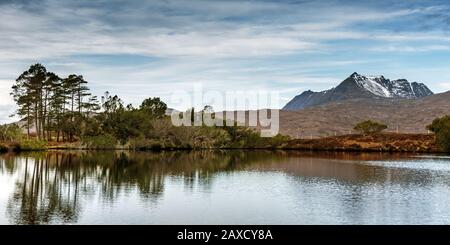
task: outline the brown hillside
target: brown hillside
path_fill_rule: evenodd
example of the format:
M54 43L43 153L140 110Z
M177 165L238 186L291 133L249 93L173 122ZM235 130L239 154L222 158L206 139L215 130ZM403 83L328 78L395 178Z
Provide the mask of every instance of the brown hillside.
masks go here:
M347 100L309 108L298 111L280 111L280 132L295 138L314 138L354 133L353 126L357 123L369 119L381 122L388 125L387 132L414 133L427 133L426 126L430 124L433 119L446 115L450 115L450 90L449 92L438 94L415 100L369 99L370 100L361 99Z

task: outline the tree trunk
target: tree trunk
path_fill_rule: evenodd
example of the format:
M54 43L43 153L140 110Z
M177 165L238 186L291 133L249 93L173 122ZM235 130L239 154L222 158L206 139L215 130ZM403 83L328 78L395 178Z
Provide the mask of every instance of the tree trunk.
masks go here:
M74 121L74 115L73 117L74 109L74 93L72 93L71 100L71 121Z
M30 131L30 122L31 124L30 119L30 110L28 105L27 108L27 140L29 139Z
M82 102L81 89L81 85L80 83L78 90L79 90L78 93L78 105L79 113L80 115L82 110L81 108Z
M41 90L40 105L40 115L41 129L42 139L45 140L45 119L44 106L43 93Z
M38 105L39 104L35 103L35 127L37 139L40 139L39 120L39 110Z
M49 122L48 124L49 119L47 115L47 108L48 92L46 91L45 93L43 107L43 117L42 115L43 123L43 138L49 140L48 134L49 132L48 128Z

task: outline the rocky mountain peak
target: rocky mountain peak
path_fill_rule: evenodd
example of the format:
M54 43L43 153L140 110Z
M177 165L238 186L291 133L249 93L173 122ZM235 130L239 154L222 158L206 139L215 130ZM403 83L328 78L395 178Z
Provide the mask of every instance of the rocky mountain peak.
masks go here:
M346 79L336 87L329 90L318 92L306 91L299 95L298 95L286 105L283 109L288 110L298 110L307 107L343 100L357 98L380 98L403 99L416 99L432 95L433 93L425 84L415 82L411 83L405 79L389 80L382 75L372 76L366 76L354 72Z

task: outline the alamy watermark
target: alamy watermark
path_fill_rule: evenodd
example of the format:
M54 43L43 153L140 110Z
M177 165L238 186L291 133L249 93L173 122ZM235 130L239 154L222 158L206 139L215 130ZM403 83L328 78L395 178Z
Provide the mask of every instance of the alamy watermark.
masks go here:
M191 109L183 112L173 111L171 115L171 121L174 126L245 126L259 128L262 137L273 137L279 133L279 110L274 108L278 108L279 98L279 93L275 91L256 90L252 91L232 90L234 91L222 91L212 90L204 91L202 84L194 84L193 94L186 91L178 90L173 92L171 98L170 103L176 107L181 108L194 108L194 105L201 105L205 106L201 112L196 112ZM214 112L212 108L222 108L221 112Z

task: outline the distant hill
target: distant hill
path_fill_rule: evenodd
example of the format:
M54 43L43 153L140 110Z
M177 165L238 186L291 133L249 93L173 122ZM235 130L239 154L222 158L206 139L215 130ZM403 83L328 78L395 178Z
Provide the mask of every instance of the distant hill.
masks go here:
M284 110L280 111L280 129L281 133L300 138L319 137L346 134L355 132L352 129L355 124L364 120L372 119L389 125L387 131L406 133L427 133L425 127L431 123L435 118L450 114L450 91L445 93L436 94L416 99L409 99L377 96L377 97L347 99L315 106L311 106L297 111L288 111Z
M391 80L387 79L383 76L364 76L355 72L347 78L336 87L331 89L319 92L314 92L310 90L306 91L292 99L292 100L283 107L283 110L295 111L314 106L351 99L370 99L389 98L394 100L399 99L418 99L434 94L425 84L414 82L410 83L405 79Z

